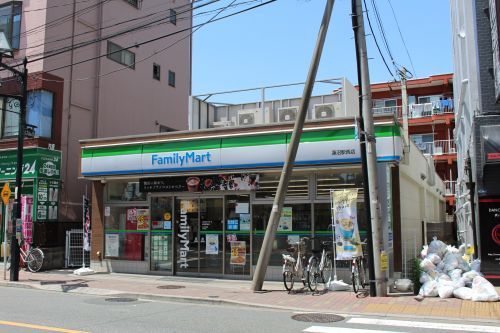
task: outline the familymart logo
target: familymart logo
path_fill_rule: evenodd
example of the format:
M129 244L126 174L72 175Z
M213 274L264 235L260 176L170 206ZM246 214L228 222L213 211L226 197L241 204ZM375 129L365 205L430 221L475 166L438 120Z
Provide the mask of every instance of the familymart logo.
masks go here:
M204 163L208 162L212 162L212 155L210 152L200 153L190 152L180 153L176 153L166 154L153 154L151 157L151 162L153 166L162 166L167 165L186 166Z

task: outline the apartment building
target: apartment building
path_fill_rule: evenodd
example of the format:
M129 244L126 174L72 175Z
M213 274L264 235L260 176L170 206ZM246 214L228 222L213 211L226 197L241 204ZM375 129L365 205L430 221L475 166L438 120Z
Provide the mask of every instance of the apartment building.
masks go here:
M481 260L483 273L495 283L500 283L500 267L499 263L500 243L500 82L499 20L500 6L499 1L479 0L471 1L453 0L450 3L453 45L454 77L454 92L458 99L456 106L456 127L455 131L458 159L457 214L459 225L459 231L464 241L475 245L477 255Z
M455 187L457 175L457 156L454 136L455 120L454 111L453 74L440 74L427 77L407 80L408 110L408 128L409 136L416 146L425 156L432 156L436 172L444 182L446 187L444 195L446 199L446 222L453 222L455 209ZM371 85L374 114L395 114L402 123L402 99L401 82L391 82L387 83L377 83ZM447 233L451 233L453 228L447 228Z
M81 221L81 203L83 194L90 191L84 180L79 179L79 139L93 138L187 129L188 123L188 99L191 87L191 37L189 29L192 25L192 5L190 0L124 0L116 1L102 0L74 1L62 0L12 1L0 0L0 31L3 31L13 50L13 58L3 57L2 62L13 66L20 64L25 56L28 60L28 92L27 123L34 126L34 137L24 141L27 147L50 148L61 152L60 171L61 180L57 221ZM0 153L16 149L17 143L19 102L11 95L19 95L20 85L4 70L1 74L0 101L3 107L0 119ZM33 219L37 221L36 213Z

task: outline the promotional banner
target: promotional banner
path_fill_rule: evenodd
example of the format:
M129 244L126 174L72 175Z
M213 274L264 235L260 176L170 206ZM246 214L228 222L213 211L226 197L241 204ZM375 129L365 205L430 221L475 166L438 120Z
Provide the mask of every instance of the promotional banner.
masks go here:
M230 264L233 265L240 265L244 266L246 263L246 242L244 241L232 241L231 243L230 241L231 247L231 251Z
M331 200L333 219L335 226L336 256L337 260L350 260L354 256L359 256L362 252L360 241L357 219L357 205L358 189L348 189L344 190L335 190L331 191Z
M21 205L22 233L25 244L32 244L33 240L32 238L33 218L33 196L29 195L21 195Z
M90 251L90 204L88 199L84 195L83 198L83 247L85 251Z
M219 252L218 253L219 245L219 235L215 234L207 234L206 237L206 254L213 254L217 255Z
M258 189L259 177L257 174L236 174L224 175L219 175L198 176L180 177L148 178L140 180L140 192L193 192L216 191L231 190L229 191L246 190L254 190Z
M481 254L481 272L487 275L491 275L500 276L500 200L499 196L494 198L479 198L480 232L479 234L481 247L480 246Z

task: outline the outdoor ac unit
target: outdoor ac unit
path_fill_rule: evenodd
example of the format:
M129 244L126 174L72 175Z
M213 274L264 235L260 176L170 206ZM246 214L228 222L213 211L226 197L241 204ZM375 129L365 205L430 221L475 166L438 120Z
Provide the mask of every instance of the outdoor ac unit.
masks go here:
M213 128L219 128L230 127L235 126L234 122L226 120L220 120L222 121L214 122L212 124Z
M263 109L247 109L238 111L238 125L241 126L253 125L258 124L268 123L270 122L269 115L269 111L267 107L264 112L265 112L264 116L263 117L262 110Z
M296 118L298 114L299 108L297 107L287 107L283 108L279 108L278 111L278 122L283 123L281 122L286 122L295 121Z
M314 105L313 114L314 119L331 119L335 117L336 115L340 115L341 113L341 102L335 102L337 103L319 104Z

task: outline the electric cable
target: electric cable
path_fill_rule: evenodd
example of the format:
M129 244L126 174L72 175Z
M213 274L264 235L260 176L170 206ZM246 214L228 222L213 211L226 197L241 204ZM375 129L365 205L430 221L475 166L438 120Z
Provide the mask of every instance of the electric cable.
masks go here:
M391 0L388 0L388 2L392 11L398 30L405 49L409 59L412 69L413 73L410 72L411 76L416 75L416 72L413 64L412 57L411 57L409 52L404 38L400 28L398 20L393 7L392 4Z

